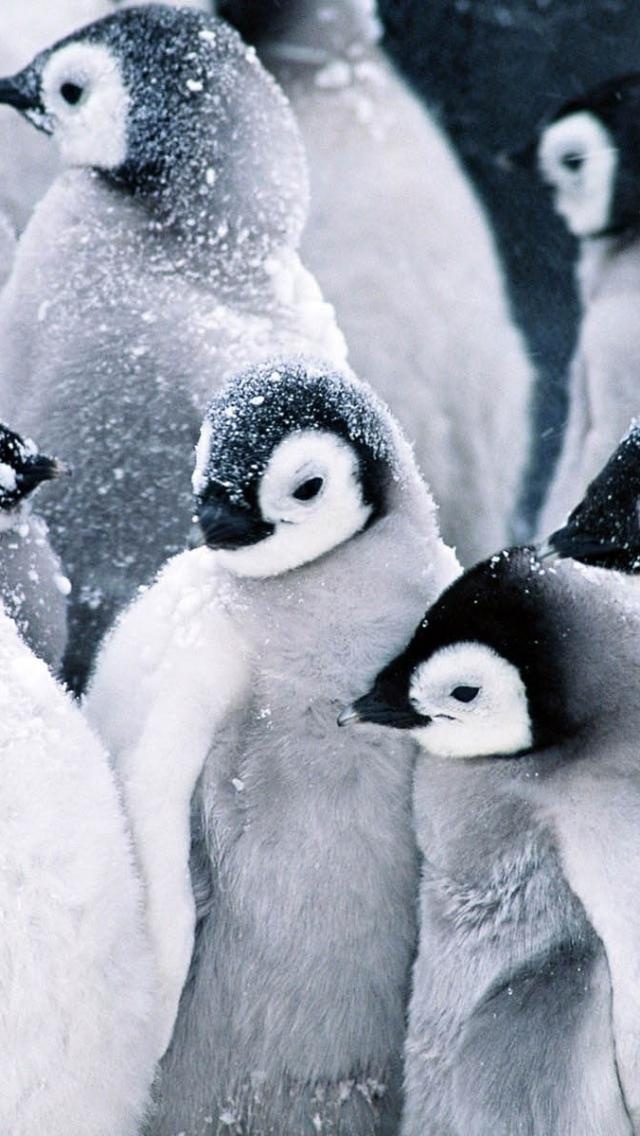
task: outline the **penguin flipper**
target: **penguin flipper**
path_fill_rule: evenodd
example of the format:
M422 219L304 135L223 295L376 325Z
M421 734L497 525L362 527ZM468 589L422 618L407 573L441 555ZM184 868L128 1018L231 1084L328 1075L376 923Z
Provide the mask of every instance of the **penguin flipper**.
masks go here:
M532 960L490 990L463 1027L453 1076L455 1131L470 1136L562 1136L572 1131L583 1136L630 1136L633 1132L617 1073L611 1017L611 983L604 947L590 927L584 937L554 944L544 955Z

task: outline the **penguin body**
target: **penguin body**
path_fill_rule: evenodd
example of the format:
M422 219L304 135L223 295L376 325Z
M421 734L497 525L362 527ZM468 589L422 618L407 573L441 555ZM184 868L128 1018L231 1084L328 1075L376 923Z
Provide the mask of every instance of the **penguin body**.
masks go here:
M153 963L141 919L141 892L120 802L106 753L67 694L56 683L43 662L36 659L5 612L0 609L0 744L6 781L2 794L0 906L2 911L0 1050L0 1130L15 1136L32 1136L37 1132L60 1136L131 1136L143 1119L158 1053ZM4 538L0 539L0 559L4 554Z
M426 751L417 761L414 802L417 835L424 859L420 912L420 945L414 971L406 1051L404 1136L429 1136L446 1131L454 1136L560 1135L565 1132L630 1134L638 1129L640 1038L636 976L640 949L640 924L634 914L640 864L633 837L640 797L636 747L640 698L628 676L638 659L638 613L616 590L613 579L567 563L546 569L530 550L514 550L495 557L462 576L429 611L408 647L383 670L370 691L340 716L343 723L354 718L408 729Z
M353 751L333 729L339 683L374 669L384 640L400 643L423 597L433 595L458 571L455 559L438 538L432 501L392 420L366 387L322 367L299 362L258 367L233 381L213 403L201 434L194 485L200 522L208 547L178 556L123 616L103 647L88 697L88 715L115 752L144 879L153 938L164 961L170 1026L189 962L188 943L198 906L195 946L171 1044L161 1066L157 1111L147 1130L157 1136L183 1130L194 1135L233 1124L248 1133L393 1133L398 1126L406 980L414 943L417 866L409 813L412 746L400 737L392 751L363 735ZM184 892L191 801L192 872L195 897ZM372 596L385 598L373 617ZM381 937L383 910L391 916Z
M50 448L67 453L75 468L74 484L46 509L52 537L73 585L65 675L74 689L82 689L99 636L140 583L148 582L165 558L184 547L189 493L189 456L205 404L226 375L272 351L307 348L344 358L344 342L312 278L300 264L296 249L306 210L306 171L296 126L284 96L231 28L194 11L150 5L116 14L51 49L3 88L4 95L57 137L66 162L84 167L63 173L40 204L24 236L0 308L0 334L5 348L0 379L2 403ZM146 510L135 516L129 502L143 492Z
M334 306L349 345L350 363L390 406L416 448L417 461L438 503L444 540L455 545L463 563L471 563L508 541L529 446L529 399L533 374L522 339L514 325L488 221L448 141L426 109L404 84L379 46L374 6L346 0L329 14L320 0L297 0L282 7L279 24L259 45L262 59L282 85L298 118L309 161L312 204L302 243L303 257ZM495 462L496 452L509 452L509 464Z
M637 159L637 116L640 105L640 77L628 76L613 80L564 105L541 133L536 149L539 174L553 189L555 207L580 242L579 278L583 315L569 379L569 413L561 455L540 517L539 530L548 534L564 522L572 507L606 461L638 407L638 341L636 312L640 290L640 243L637 216L640 193L640 170Z
M50 546L47 527L42 519L31 511L29 495L43 482L70 472L62 463L39 454L35 445L0 423L0 597L6 614L15 621L27 645L56 672L61 665L66 639L66 597L69 585L62 572L60 562Z

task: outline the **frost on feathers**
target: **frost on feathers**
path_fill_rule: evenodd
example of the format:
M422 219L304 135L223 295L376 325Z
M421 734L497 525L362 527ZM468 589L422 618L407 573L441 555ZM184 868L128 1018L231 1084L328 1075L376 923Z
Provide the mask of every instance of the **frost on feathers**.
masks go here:
M63 36L92 21L108 15L117 6L110 0L54 0L50 3L39 0L2 0L0 7L0 75L7 75L25 66L36 53ZM0 108L0 152L3 156L0 172L0 211L5 211L13 228L22 231L37 202L43 195L60 169L56 148L44 138L34 133L30 127L7 108ZM192 6L207 8L206 0L193 0ZM3 262L0 258L0 281L4 275ZM1 258L5 250L0 246Z
M371 734L347 737L334 726L340 692L350 695L406 637L426 605L459 569L439 537L434 506L395 422L367 387L322 365L298 360L259 365L231 382L212 403L200 442L195 480L204 533L206 510L217 498L222 509L259 519L260 503L269 499L273 532L246 547L186 552L171 561L154 584L125 611L102 648L87 699L87 712L115 755L149 898L156 947L174 980L174 1004L186 971L185 946L198 905L198 942L169 1050L162 1061L157 1108L147 1128L155 1136L216 1126L240 1126L247 1135L271 1131L290 1136L322 1131L361 1136L397 1130L405 984L414 942L414 899L417 871L409 808L413 749L402 739L381 747ZM269 547L286 544L292 529L332 529L323 509L344 452L350 453L345 490L357 497L374 468L376 499L356 523L354 534L309 560L309 538L299 565L268 575ZM304 447L315 453L324 443L324 486L303 520L276 520L296 505L278 496L290 481L281 477L275 505L265 488L289 445L302 457L291 482L305 476ZM186 887L190 836L195 899Z
M153 998L153 968L140 921L140 893L119 800L105 753L79 711L21 639L12 621L0 610L0 739L4 776L0 818L0 904L3 948L0 963L0 1081L0 1130L13 1136L106 1136L130 1136L142 1121L159 1046Z
M311 210L302 243L303 257L334 306L349 347L349 361L391 407L415 446L418 462L439 506L443 534L467 564L508 542L510 524L528 451L530 392L533 374L520 334L514 326L489 225L461 165L431 115L403 83L376 42L371 18L373 5L350 0L331 6L329 20L322 0L294 0L279 17L278 36L265 44L262 56L290 97L307 148L311 182Z
M38 208L24 234L0 310L0 390L3 407L52 450L66 454L74 467L74 481L45 506L53 540L72 583L69 652L64 674L76 689L82 687L93 650L103 630L139 585L150 580L165 558L184 547L188 528L190 459L203 409L226 376L269 354L306 351L344 362L345 347L330 310L298 258L297 248L307 209L307 176L299 135L287 100L253 53L226 24L193 11L151 6L122 12L92 27L86 63L96 77L95 89L67 129L59 124L64 109L56 104L57 127L77 158L84 143L89 162L97 161L94 123L102 121L99 102L105 53L112 60L107 91L110 107L119 81L126 104L126 161L115 168L69 170L58 179ZM59 53L44 52L24 79L34 84L63 77L65 60L76 69L86 36L79 35ZM84 138L77 124L93 124ZM119 152L111 138L109 153Z

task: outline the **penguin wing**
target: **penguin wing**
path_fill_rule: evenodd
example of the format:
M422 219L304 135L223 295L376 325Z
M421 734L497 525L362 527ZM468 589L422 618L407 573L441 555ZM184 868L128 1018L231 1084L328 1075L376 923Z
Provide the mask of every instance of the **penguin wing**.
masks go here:
M135 600L120 619L100 652L86 703L86 713L108 747L120 781L138 863L145 887L147 920L158 968L165 1040L169 1043L193 948L195 901L189 874L191 798L215 734L244 691L248 677L248 652L224 604L224 575L216 571L215 558L207 548L179 554L166 565L154 585Z
M586 1136L631 1136L632 1128L617 1074L611 1016L611 985L606 955L599 939L585 920L584 935L557 943L492 987L465 1023L461 1034L453 1075L453 1103L456 1132L469 1136L512 1136L516 1131L523 1136L565 1136L570 1131Z

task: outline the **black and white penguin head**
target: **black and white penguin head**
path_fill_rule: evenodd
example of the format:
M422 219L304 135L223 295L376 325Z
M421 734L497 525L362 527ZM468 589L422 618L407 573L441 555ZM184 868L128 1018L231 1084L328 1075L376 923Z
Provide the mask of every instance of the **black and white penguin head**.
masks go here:
M634 424L603 469L588 487L582 500L573 511L565 525L550 536L540 549L542 555L554 554L575 559L594 566L611 569L630 574L640 573L640 425Z
M205 419L197 449L193 486L196 497L196 515L206 544L217 551L222 562L237 575L258 577L275 576L310 562L349 540L385 512L388 485L395 472L395 453L384 409L364 386L316 363L302 362L271 363L252 368L229 383L212 402Z
M567 102L541 132L537 147L537 161L540 174L553 190L555 207L572 233L580 238L615 235L637 227L640 219L640 75L634 74L613 80L597 87L582 97Z
M476 566L454 582L429 611L407 648L379 674L371 690L340 714L340 725L362 720L412 730L420 744L432 754L448 759L519 755L573 735L580 723L580 711L569 711L570 698L567 691L565 640L571 637L571 621L565 612L565 585L552 570L545 569L530 549L510 550Z
M126 8L81 29L40 53L22 72L0 82L0 102L12 105L42 130L54 136L66 165L95 169L119 187L180 214L190 204L190 217L183 223L197 227L198 219L216 217L224 227L241 216L246 240L255 228L269 229L282 240L296 239L304 223L307 201L306 169L302 146L293 114L282 92L238 34L223 21L193 9L151 4L142 7Z
M25 440L19 435L0 423L0 531L12 523L25 500L43 481L50 480L69 473L70 469L62 462L39 453L37 447L31 440Z

